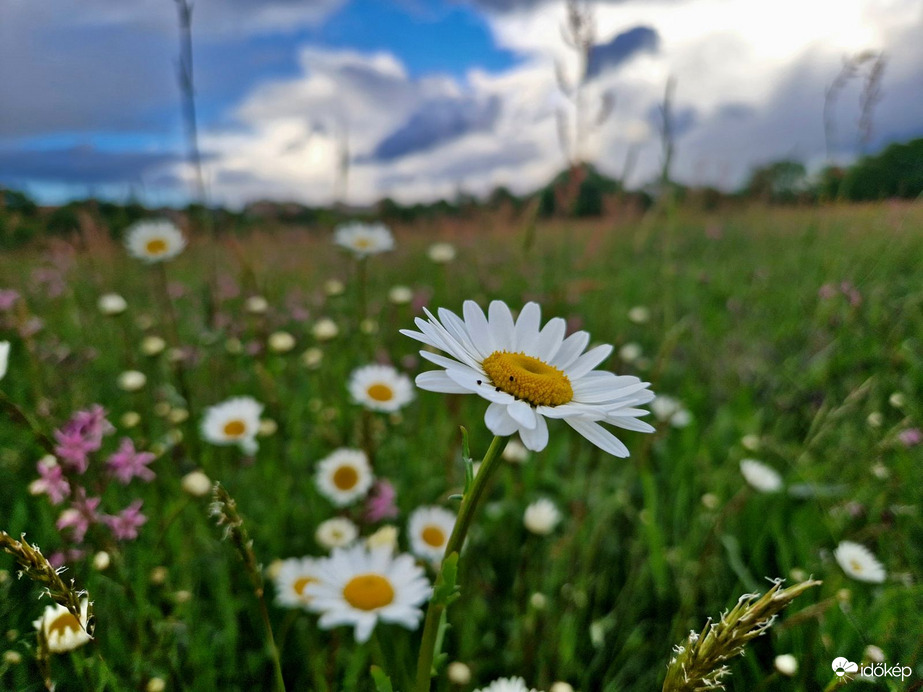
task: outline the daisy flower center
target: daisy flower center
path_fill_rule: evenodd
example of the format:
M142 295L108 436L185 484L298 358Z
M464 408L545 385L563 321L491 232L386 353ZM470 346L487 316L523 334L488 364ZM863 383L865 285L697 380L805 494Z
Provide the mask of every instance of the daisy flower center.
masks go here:
M445 534L441 528L434 526L426 526L421 533L421 538L426 544L435 548L442 547L444 544L446 539Z
M377 574L362 574L352 578L343 589L343 596L350 605L360 610L370 611L387 606L393 601L395 593L390 581L386 578Z
M359 249L368 249L372 244L371 239L362 237L364 238L356 238L354 241L354 246Z
M340 490L344 491L349 490L355 486L359 479L359 474L352 466L342 466L337 468L332 477L333 484Z
M495 387L535 406L555 406L569 403L573 398L573 390L569 379L563 371L538 359L520 352L512 353L505 351L496 351L486 358L480 365Z
M234 419L225 423L223 430L224 434L230 437L238 437L244 434L246 430L246 426L243 421Z
M310 577L301 577L295 581L293 585L293 589L298 596L304 598L306 597L303 592L307 585L311 583L317 582L317 579Z
M48 628L47 635L49 639L56 632L63 636L70 632L79 633L82 629L80 622L72 613L68 612L60 615L54 619Z
M855 559L850 560L850 565L854 571L858 573L864 571L864 565Z
M367 391L368 396L375 401L384 402L390 401L394 396L393 390L387 385L380 383L375 383L368 388Z
M152 255L158 255L167 251L168 247L167 241L162 238L152 238L145 243L145 248L148 253Z

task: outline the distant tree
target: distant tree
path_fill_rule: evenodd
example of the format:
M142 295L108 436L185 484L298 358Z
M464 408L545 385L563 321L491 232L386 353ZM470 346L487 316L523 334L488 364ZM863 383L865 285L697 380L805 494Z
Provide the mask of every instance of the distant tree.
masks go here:
M874 200L892 197L913 198L923 194L923 138L906 143L890 145L878 155L866 157L848 170L842 182L841 196L851 200Z
M746 186L746 191L748 195L773 202L795 202L807 187L807 172L805 166L800 162L792 160L780 160L754 169Z

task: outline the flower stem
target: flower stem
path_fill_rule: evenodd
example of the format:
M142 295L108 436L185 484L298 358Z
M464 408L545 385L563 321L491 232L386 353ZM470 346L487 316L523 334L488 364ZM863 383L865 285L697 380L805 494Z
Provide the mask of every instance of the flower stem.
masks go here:
M494 471L499 465L500 455L504 445L505 438L496 435L483 459L479 472L475 475L470 487L463 497L456 522L446 548L443 564L454 553L459 553L465 540L479 502ZM444 602L436 603L431 601L427 609L417 667L416 692L429 692L431 685L431 673L440 623L447 606ZM436 577L437 586L443 581L443 568Z

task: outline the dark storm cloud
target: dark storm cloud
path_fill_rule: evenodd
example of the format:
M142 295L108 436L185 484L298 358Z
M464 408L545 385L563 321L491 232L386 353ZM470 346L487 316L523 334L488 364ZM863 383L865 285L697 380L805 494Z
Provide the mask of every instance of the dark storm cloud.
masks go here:
M615 36L612 40L607 43L595 45L591 50L587 67L587 77L591 79L598 76L604 72L614 69L626 62L632 57L640 53L656 53L659 46L659 37L656 31L650 27L638 26Z
M379 143L372 155L372 160L383 161L391 161L411 154L429 150L437 146L457 139L469 133L491 130L500 112L500 101L496 96L484 101L477 101L469 99L445 99L423 103L419 109L411 115L407 121Z
M464 4L480 8L481 9L501 13L507 13L519 10L531 10L551 5L564 6L563 0L453 0L459 4ZM599 0L599 4L628 4L632 2L638 2L641 0ZM673 0L676 2L682 2L686 0Z
M129 182L139 182L164 167L179 162L179 157L174 154L131 151L119 152L104 151L92 146L80 146L67 148L34 150L22 148L0 148L0 181L17 184L25 181L55 183L95 184Z

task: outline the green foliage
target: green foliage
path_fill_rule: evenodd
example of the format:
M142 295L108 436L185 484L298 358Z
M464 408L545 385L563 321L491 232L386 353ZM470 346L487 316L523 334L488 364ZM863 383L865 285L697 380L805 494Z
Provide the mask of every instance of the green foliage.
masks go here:
M848 171L842 183L842 195L851 200L875 200L894 197L901 198L915 198L923 193L923 137L907 143L898 143L890 145L878 155L866 157Z
M773 162L755 169L752 173L746 187L749 195L769 201L790 203L796 201L807 188L807 172L805 166L801 162L790 160L782 160Z

